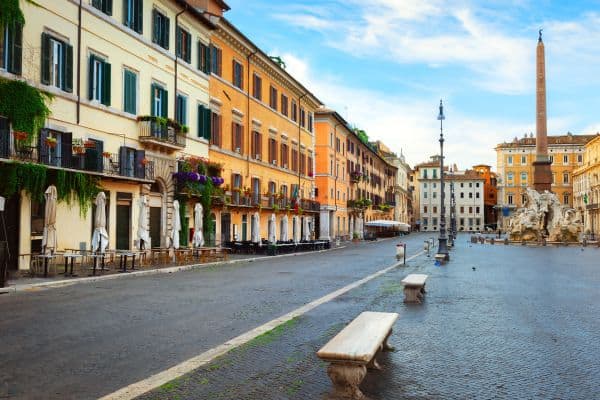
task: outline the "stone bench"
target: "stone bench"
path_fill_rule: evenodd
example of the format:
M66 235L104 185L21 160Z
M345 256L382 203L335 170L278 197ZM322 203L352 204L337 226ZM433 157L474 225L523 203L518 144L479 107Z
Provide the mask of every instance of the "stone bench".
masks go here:
M408 274L401 282L404 286L404 292L405 296L404 303L421 303L423 297L425 292L425 283L429 275L423 274Z
M334 396L353 399L360 399L364 396L358 387L366 375L367 369L381 369L376 360L376 355L381 351L394 350L387 342L392 331L392 327L398 317L398 313L368 312L363 312L316 353L319 358L330 363L327 372L334 386Z

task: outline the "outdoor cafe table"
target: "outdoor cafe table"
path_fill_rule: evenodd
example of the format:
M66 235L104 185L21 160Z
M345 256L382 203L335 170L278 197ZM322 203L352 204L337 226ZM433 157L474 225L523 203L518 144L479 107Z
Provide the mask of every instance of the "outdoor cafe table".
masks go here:
M93 259L93 270L92 275L95 276L98 262L98 259L102 260L101 261L101 272L105 271L105 260L106 254L104 253L100 253L96 254L90 254L87 256Z
M156 255L158 255L158 260L159 262L163 261L164 263L168 263L169 259L169 253L170 249L168 248L155 247L151 249L151 261L154 262L156 258Z
M73 273L73 269L74 261L77 258L83 258L83 254L71 253L66 253L63 255L65 262L64 266L65 268L63 275L68 276L78 276ZM67 268L68 268L69 260L70 262L70 273L68 273Z
M33 256L36 258L45 260L44 261L44 277L47 277L48 275L48 264L49 260L54 260L57 256L57 254L38 254Z
M128 272L127 269L127 258L130 257L132 258L132 265L131 270L135 270L135 259L138 252L119 251L119 252L115 253L120 257L120 264L119 264L121 269L119 272L125 273Z

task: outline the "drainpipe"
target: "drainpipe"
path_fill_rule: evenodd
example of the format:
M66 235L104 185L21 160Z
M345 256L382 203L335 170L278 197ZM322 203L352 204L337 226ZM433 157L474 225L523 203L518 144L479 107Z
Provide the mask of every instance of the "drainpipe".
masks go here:
M301 177L300 160L300 156L301 134L301 115L300 111L301 99L307 96L308 94L309 93L305 93L298 97L298 108L297 112L298 122L298 149L297 156L298 178L298 197L299 195L299 191L301 184Z
M247 139L248 147L246 157L247 169L246 174L246 178L249 178L250 170L250 158L251 136L251 129L250 106L250 58L255 55L259 50L255 48L251 53L246 56L247 72L247 92L246 90L247 98L247 112L246 110L247 118Z
M80 95L81 91L81 42L82 20L82 0L80 0L78 7L78 31L77 35L78 39L77 38L78 43L77 58L77 94L76 117L76 122L78 126L80 122L80 113L81 99Z
M174 67L174 114L174 120L177 115L178 108L177 99L178 77L178 57L176 53L177 49L175 48ZM183 9L176 14L175 19L175 47L176 47L177 39L178 20L179 16L185 12L188 8L187 3L186 3Z
M337 218L337 212L338 208L337 203L338 199L337 198L337 188L338 172L338 168L337 161L335 155L337 152L337 148L335 147L335 143L337 143L337 126L342 125L342 123L337 123L334 127L334 152L335 168L334 172L335 176L334 181L334 202L335 206L334 217L334 222L336 222L335 218ZM335 232L338 233L340 232Z

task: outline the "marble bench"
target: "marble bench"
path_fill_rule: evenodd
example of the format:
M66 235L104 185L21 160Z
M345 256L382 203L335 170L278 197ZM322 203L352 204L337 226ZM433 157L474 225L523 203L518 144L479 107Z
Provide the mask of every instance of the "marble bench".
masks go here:
M330 363L327 372L334 386L334 397L357 399L363 398L363 394L358 387L366 375L367 369L381 369L376 360L376 355L381 351L394 350L387 342L392 331L392 327L398 317L398 313L368 312L363 312L316 353L319 358Z
M404 303L421 303L423 297L425 292L425 283L429 275L423 274L408 274L401 282L404 286L404 292L405 296Z

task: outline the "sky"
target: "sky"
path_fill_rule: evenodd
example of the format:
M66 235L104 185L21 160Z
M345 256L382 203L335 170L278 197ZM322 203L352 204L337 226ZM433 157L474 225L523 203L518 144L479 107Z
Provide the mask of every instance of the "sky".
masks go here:
M226 0L231 9L225 16L268 55L281 57L286 64L286 70L304 85L328 107L337 111L351 124L367 132L371 140L381 140L397 153L402 153L411 166L428 160L431 155L439 153L439 122L437 118L440 98L444 103L444 153L448 162L464 169L480 163L496 166L495 145L535 131L535 55L539 29L543 28L546 59L548 134L593 134L600 130L600 72L600 1L494 0Z

